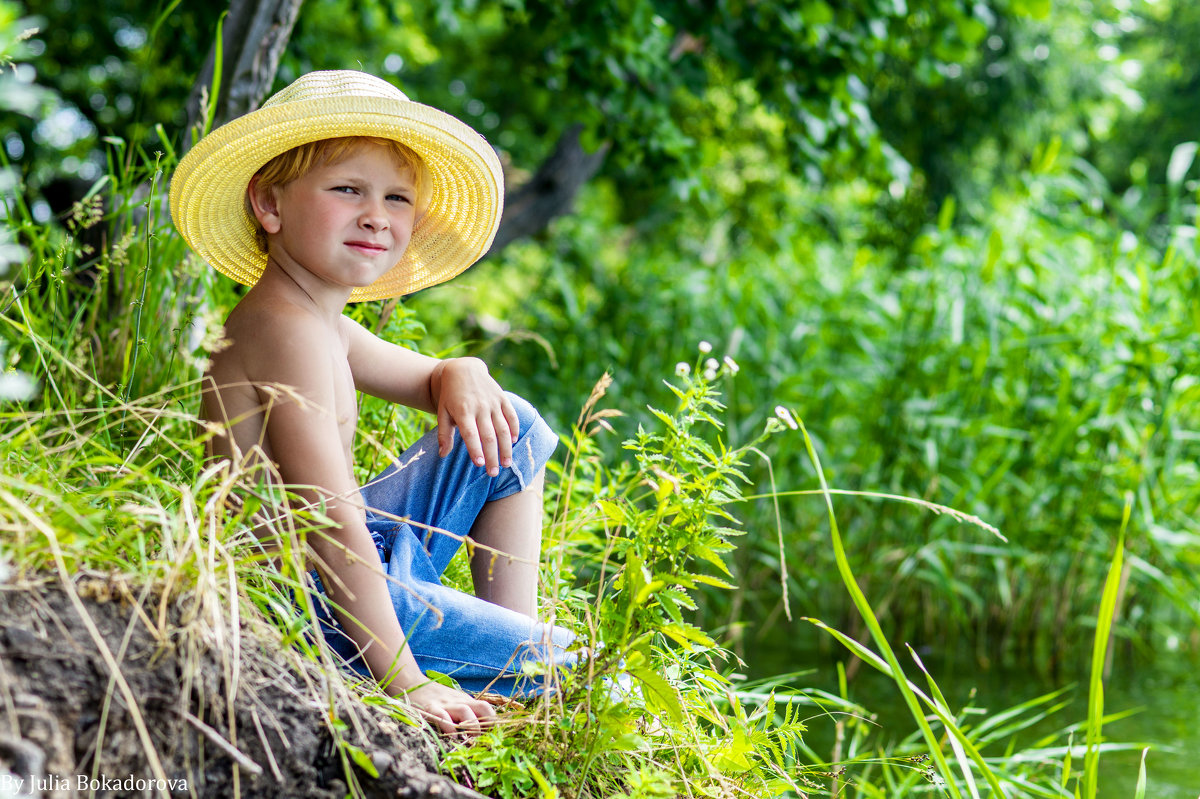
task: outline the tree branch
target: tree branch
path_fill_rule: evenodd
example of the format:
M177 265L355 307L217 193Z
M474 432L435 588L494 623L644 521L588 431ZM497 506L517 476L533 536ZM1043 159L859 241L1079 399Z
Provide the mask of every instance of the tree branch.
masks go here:
M593 153L586 153L580 141L582 124L574 124L563 133L550 156L539 167L533 177L508 194L499 230L488 254L494 254L517 239L534 235L545 229L554 218L571 213L574 199L584 185L600 168L611 145L606 142Z

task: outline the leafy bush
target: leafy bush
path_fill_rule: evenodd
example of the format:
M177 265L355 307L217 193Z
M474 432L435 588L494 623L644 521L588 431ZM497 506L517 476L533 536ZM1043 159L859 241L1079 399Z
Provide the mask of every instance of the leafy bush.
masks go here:
M1165 227L1143 208L1134 219L1151 220L1136 233L1117 224L1126 213L1086 162L1068 162L1052 143L1036 154L1017 191L995 191L992 207L961 212L950 202L905 252L874 244L864 208L874 195L852 184L818 193L780 175L745 199L775 222L771 240L753 238L727 219L745 213L740 193L718 198L645 236L617 229L619 199L598 186L580 216L562 220L546 248L517 248L468 279L509 285L521 303L474 305L470 288L415 300L436 338L464 314L448 309L448 296L476 325L506 380L563 420L588 375L607 368L614 377L613 397L625 408L640 409L654 401L648 375L670 373L674 356L705 338L744 367L728 393L730 442L751 440L764 404L782 401L803 415L835 488L903 494L970 511L996 525L1013 546L962 538L951 523L892 504L850 506L842 523L854 567L900 639L918 643L956 636L974 645L957 653L980 663L1053 664L1066 628L1090 613L1128 491L1137 499L1130 530L1125 635L1136 647L1154 646L1156 631L1194 623L1197 480L1197 329L1194 300L1200 280L1190 201L1175 199ZM762 491L739 507L748 536L730 564L741 590L735 599L714 591L699 601L703 619L783 617L774 500ZM858 625L844 594L827 590L832 562L819 537L820 509L809 497L778 497L787 530L788 594L812 614L849 626ZM803 492L816 484L806 453L793 439L780 441L771 456L775 484ZM813 640L787 624L731 645L776 652L775 664L812 649ZM736 145L711 168L729 172L733 193L747 187L743 157ZM771 482L757 458L746 470L756 486ZM496 329L490 312L509 320Z

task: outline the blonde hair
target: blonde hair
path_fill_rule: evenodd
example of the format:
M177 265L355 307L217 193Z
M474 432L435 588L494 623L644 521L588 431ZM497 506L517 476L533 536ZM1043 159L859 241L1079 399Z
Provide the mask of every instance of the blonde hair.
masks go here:
M428 207L431 191L431 182L429 172L420 156L406 145L393 139L364 136L353 136L319 140L295 147L275 157L258 170L256 186L257 190L270 190L283 187L307 174L314 168L324 165L334 165L350 158L364 146L372 145L384 147L393 158L397 166L411 174L416 188L416 222ZM255 241L264 254L268 249L267 235L254 213L247 188L244 204L245 210L255 230Z

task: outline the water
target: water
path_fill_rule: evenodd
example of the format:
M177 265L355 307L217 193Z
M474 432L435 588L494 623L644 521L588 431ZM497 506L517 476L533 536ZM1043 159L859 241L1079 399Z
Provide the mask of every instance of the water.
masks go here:
M1106 730L1113 740L1145 741L1153 747L1147 758L1148 785L1146 795L1150 799L1197 799L1200 795L1200 693L1200 675L1193 664L1178 662L1116 673L1106 691L1106 708L1118 709L1139 707L1145 710L1132 717L1114 723ZM1133 797L1140 754L1121 754L1103 760L1106 784L1100 795L1104 797Z
M1192 658L1160 656L1153 664L1116 663L1105 691L1105 709L1107 714L1138 709L1138 713L1105 726L1104 733L1108 742L1128 742L1148 745L1146 799L1198 799L1200 795L1200 672ZM957 671L925 661L952 707L959 708L967 703L990 710L992 714L1074 683L1069 705L1052 717L1040 722L1016 739L1018 748L1031 746L1038 739L1061 731L1073 723L1087 720L1087 674L1083 673L1055 679L1018 671L961 669ZM896 686L885 676L863 666L849 686L849 698L878 714L886 740L896 740L916 728ZM1098 794L1099 799L1134 799L1141 755L1140 750L1102 754ZM836 667L827 664L827 656L800 658L799 662L823 663L798 683L836 692ZM831 752L833 723L818 719L811 724L807 739L820 754ZM1083 744L1083 732L1075 733L1075 744ZM1081 759L1074 763L1076 774L1082 767ZM1066 744L1065 735L1056 745Z

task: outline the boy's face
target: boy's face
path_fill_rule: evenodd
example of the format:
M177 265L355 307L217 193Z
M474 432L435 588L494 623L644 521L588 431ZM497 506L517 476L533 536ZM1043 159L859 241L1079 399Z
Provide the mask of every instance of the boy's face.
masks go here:
M416 190L412 175L384 148L366 143L347 158L335 164L322 164L285 186L258 193L255 211L269 238L269 256L287 266L295 264L326 283L350 288L370 285L400 260L408 244L414 221Z

